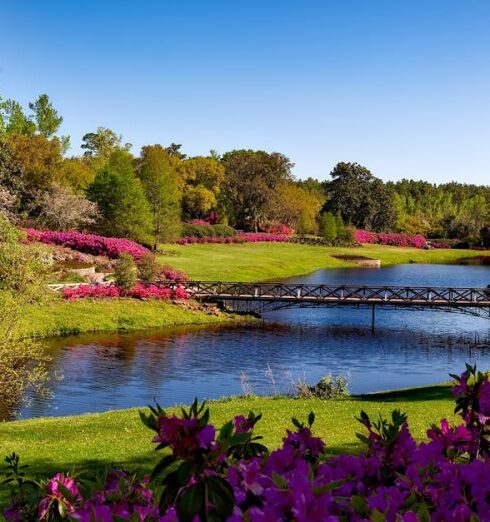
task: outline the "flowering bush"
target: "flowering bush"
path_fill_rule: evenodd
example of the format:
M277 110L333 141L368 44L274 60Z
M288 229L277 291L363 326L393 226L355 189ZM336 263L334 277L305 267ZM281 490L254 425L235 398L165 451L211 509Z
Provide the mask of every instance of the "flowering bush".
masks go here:
M156 284L145 284L137 283L133 289L129 290L124 290L115 285L80 285L76 287L67 287L63 288L62 293L63 297L70 301L74 301L84 298L109 298L128 297L140 299L160 299L164 300L177 299L188 299L188 295L184 288L178 285L173 288Z
M177 243L182 245L193 244L202 244L206 243L225 244L255 242L288 242L291 238L288 236L283 234L261 233L247 233L243 232L236 235L237 236L227 237L214 237L210 236L200 237L184 237L179 239Z
M405 247L423 248L428 243L425 237L421 235L415 235L395 233L376 233L364 230L354 230L353 233L354 238L357 243L366 244L377 244L394 246Z
M38 241L44 243L64 246L88 254L106 256L112 259L118 258L121 253L126 253L132 255L135 259L139 259L143 255L148 254L149 250L139 244L127 239L106 237L90 234L85 234L78 232L59 232L47 230L43 231L34 229L22 229L27 235L27 240L32 241Z
M37 492L38 517L41 521L66 519L88 521L132 520L170 522L195 522L209 520L235 522L299 521L303 522L368 521L404 522L441 521L486 521L490 512L490 383L488 376L467 365L466 371L455 379L452 391L456 400L456 409L464 423L452 427L445 418L428 430L428 442L417 443L410 434L406 415L395 409L390 418L373 421L362 411L359 420L367 432L358 436L367 448L359 454L325 457L325 442L311 434L315 416L311 412L305 424L293 418L294 430L287 430L280 448L270 453L252 433L261 415L237 416L218 430L209 423L209 410L196 402L180 416L168 414L158 406L140 415L145 425L155 432L154 441L157 450L166 450L149 478L114 470L98 485L86 491L71 477L59 473ZM24 472L20 472L17 459L17 468L9 463L7 476L13 487L13 503L4 514L7 520L27 519Z
M445 242L431 242L430 246L433 248L446 249L450 249L451 247L451 245L449 243Z
M290 227L284 224L280 223L268 223L268 224L262 227L261 228L262 231L273 234L289 235L290 236L294 234L294 230Z

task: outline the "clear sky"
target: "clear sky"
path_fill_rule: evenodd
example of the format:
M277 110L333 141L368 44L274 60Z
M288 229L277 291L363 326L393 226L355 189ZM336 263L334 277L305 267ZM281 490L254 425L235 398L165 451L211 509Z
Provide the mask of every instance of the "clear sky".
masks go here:
M295 164L295 176L326 178L337 161L357 161L385 180L407 177L438 182L454 180L490 184L490 1L484 0L135 0L21 0L0 0L0 96L14 98L26 105L40 93L48 93L64 118L63 132L72 136L73 150L77 152L83 134L101 125L115 129L138 150L142 144L178 142L189 155L204 154L212 148L222 152L235 148L255 148L286 153Z

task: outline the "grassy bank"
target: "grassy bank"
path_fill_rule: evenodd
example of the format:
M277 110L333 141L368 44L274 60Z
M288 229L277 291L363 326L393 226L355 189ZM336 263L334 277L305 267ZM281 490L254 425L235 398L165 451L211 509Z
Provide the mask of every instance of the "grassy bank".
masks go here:
M15 450L19 453L35 475L49 475L60 469L86 470L106 464L149 469L155 461L156 456L151 441L152 432L143 426L135 409L74 417L28 420L0 424L0 456ZM362 408L373 416L389 414L393 409L398 408L407 413L412 431L418 439L425 439L426 428L443 417L453 418L454 405L447 385L440 385L327 401L315 399L267 398L234 398L210 403L211 421L218 427L234 415L251 411L264 413L256 431L265 437L264 441L268 447L273 448L279 444L286 428L291 427L290 420L293 415L303 420L311 410L316 413L314 432L325 439L330 453L358 451L361 447L354 433L363 431L355 418Z
M428 250L370 245L359 247L327 247L282 243L247 243L243 244L218 244L162 245L161 250L165 253L158 256L160 261L188 273L191 278L199 280L256 281L289 277L308 273L320 269L353 266L350 262L337 259L333 255L361 255L381 260L383 266L395 264L416 263L448 264L457 262L461 259L481 255L490 255L490 251L455 250L441 249Z
M222 314L218 316L209 315L203 312L189 310L178 305L159 301L141 301L134 299L93 300L82 300L71 302L59 299L54 299L42 305L31 305L24 308L21 321L20 331L22 336L29 337L45 337L94 332L134 330L184 325L209 325L223 323L228 323L237 318L227 314Z

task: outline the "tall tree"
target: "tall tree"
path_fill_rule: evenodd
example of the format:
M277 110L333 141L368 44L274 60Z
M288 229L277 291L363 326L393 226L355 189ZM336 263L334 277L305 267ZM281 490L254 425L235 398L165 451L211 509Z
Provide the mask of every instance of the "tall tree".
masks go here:
M100 157L107 160L111 154L117 149L122 149L127 151L133 146L129 143L122 144L122 136L110 129L102 127L98 127L96 132L87 133L83 136L82 141L81 148L85 150L84 155L91 157Z
M38 132L46 138L50 138L56 134L63 120L62 116L60 116L50 101L47 94L41 94L35 102L29 103L29 107L33 112Z
M184 182L184 188L183 209L185 217L190 218L197 218L206 217L211 211L216 209L218 200L225 174L225 170L222 164L214 158L209 157L197 156L180 162L178 167Z
M2 101L0 97L0 134L5 133L20 134L29 136L33 135L36 129L36 125L32 119L24 113L21 105L17 102L15 100L9 99Z
M397 216L393 197L391 191L379 179L374 177L368 169L356 163L347 163L341 162L336 165L331 173L332 181L328 186L328 199L325 205L324 210L341 216L344 222L362 228L378 231L388 230L394 226Z
M181 181L176 166L176 159L172 156L160 145L143 146L137 165L137 174L143 185L153 216L153 244L155 249L159 241L175 239L180 233L181 202L182 194Z
M110 156L107 164L97 175L87 191L88 198L97 204L102 217L99 226L101 233L109 236L124 237L146 243L150 242L153 226L151 210L141 182L136 176L134 172L132 156L128 152L121 150L115 150Z
M293 165L289 159L281 153L249 150L234 150L223 155L222 163L225 168L225 179L223 196L220 201L223 209L229 216L232 222L245 228L257 230L260 223L267 220L267 207L273 197L275 189L283 182L292 180L291 170Z

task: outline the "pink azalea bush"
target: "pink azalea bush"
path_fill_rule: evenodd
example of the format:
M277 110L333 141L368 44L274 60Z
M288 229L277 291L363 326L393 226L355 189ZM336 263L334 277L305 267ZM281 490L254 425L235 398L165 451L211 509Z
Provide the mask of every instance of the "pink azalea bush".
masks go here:
M393 246L406 247L422 248L426 246L427 242L426 238L421 235L415 235L396 233L378 233L357 229L353 231L354 240L358 243L363 244L376 244Z
M294 234L294 232L293 228L281 223L268 223L268 224L260 228L264 232L275 234L288 235L290 236Z
M448 243L444 242L431 242L431 246L432 248L441 249L450 249L451 247L452 246Z
M312 434L314 415L310 414L305 424L293 418L294 429L287 430L280 447L270 453L253 432L261 415L236 416L217 430L209 421L209 410L195 401L188 410L183 409L180 415L168 414L158 406L140 414L145 425L155 432L153 442L164 455L156 464L150 477L138 478L123 471L112 470L98 485L82 492L82 484L65 475L58 474L39 490L37 503L31 508L40 520L58 520L109 521L124 520L174 522L224 521L231 522L266 522L287 521L310 522L375 521L398 522L464 522L489 521L490 506L490 383L488 376L469 366L456 380L452 389L462 424L453 427L445 418L427 431L428 440L417 444L410 432L406 415L395 409L389 419L372 420L362 411L359 420L366 433L358 436L366 447L359 455L326 456L326 443ZM28 520L29 505L23 499L23 480L11 465L8 476L12 478L14 502L4 514L7 520Z
M63 288L62 293L63 297L70 301L74 301L85 298L110 298L129 297L137 299L184 300L189 298L185 289L178 285L174 287L170 287L157 284L147 284L137 283L135 287L131 290L126 292L115 285L79 285L75 287L67 287Z
M26 229L22 229L27 235L27 241L38 241L43 243L63 246L85 253L99 256L106 256L112 259L118 258L121 253L126 253L132 255L136 260L145 255L149 254L149 250L135 242L127 239L105 237L92 234L86 234L78 232L61 232L46 230Z
M219 244L232 244L237 243L260 242L287 242L291 239L289 236L284 234L262 233L254 233L240 232L236 236L226 237L215 237L211 236L199 237L184 237L177 240L177 243L181 245L194 244L204 244L208 243Z

